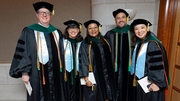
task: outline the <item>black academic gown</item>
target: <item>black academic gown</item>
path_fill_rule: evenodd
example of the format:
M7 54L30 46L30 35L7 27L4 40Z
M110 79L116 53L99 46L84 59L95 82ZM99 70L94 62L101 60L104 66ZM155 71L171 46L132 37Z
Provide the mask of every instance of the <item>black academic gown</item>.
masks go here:
M128 94L129 78L128 74L129 76L128 68L130 60L130 55L129 57L131 50L130 43L129 41L130 35L128 35L128 31L130 30L130 26L128 25L123 28L122 29L118 28L113 29L109 31L105 34L105 37L109 42L112 50L111 54L112 56L113 68L115 68L115 64L117 64L117 71L114 70L115 80L115 96L114 101L127 101L128 99ZM115 63L115 59L117 59L117 63ZM116 44L118 48L116 50ZM116 35L118 35L117 37L116 39ZM117 51L117 55L116 53Z
M92 65L93 71L93 73L95 77L96 83L93 88L93 90L92 91L92 87L88 87L85 85L82 86L84 97L85 95L85 101L104 101L107 99L112 99L112 94L110 85L109 80L110 79L111 79L108 75L107 68L109 67L106 67L108 63L106 62L112 62L108 60L105 60L108 58L105 56L110 56L108 55L110 52L109 47L105 42L103 46L98 40L92 38L91 41L92 41L92 45L91 48L89 47L90 45L86 40L86 38L81 44L80 50L79 54L80 64L79 76L82 77L88 76L89 70L89 65L90 61L87 59L89 58L88 55L90 55L90 57ZM90 54L89 53L89 48L90 50ZM108 50L109 52L107 52ZM112 66L111 67L112 69Z
M77 52L78 44L81 43L77 41L79 40L73 39L69 39L71 38L67 39L69 41L71 45L70 44L72 51L73 67L72 71L71 72L67 71L66 70L67 81L65 83L65 87L66 85L65 89L67 90L65 90L67 97L66 101L83 101L82 93L81 88L80 80L79 76L79 72L76 67L77 64L76 63L77 59L76 61L77 57L76 59L76 54L78 54ZM70 61L66 59L65 59L65 61ZM65 48L66 50L65 51L68 49L66 48ZM79 63L79 60L78 61Z
M167 59L166 52L163 46L160 42L155 36L151 34L147 39L140 42L137 42L143 44L146 42L149 42L147 48L145 64L144 76L142 78L147 76L149 80L159 86L160 90L156 92L153 92L145 93L139 84L136 84L136 86L133 86L131 88L130 90L135 92L129 95L131 96L129 101L165 101L165 92L167 89L169 80L168 77L169 77L168 70L168 63ZM137 81L139 78L135 76ZM131 84L133 85L133 80L132 79ZM134 78L134 76L133 74L131 78ZM138 52L139 51L135 52L138 53Z
M49 32L49 29L44 28L38 25L37 25L40 29L44 29L48 32L44 32L44 34L46 41L48 49L49 57L49 61L44 65L45 85L42 84L42 66L40 62L40 70L38 70L37 63L36 41L34 30L30 28L26 27L24 28L20 37L17 43L16 49L9 72L10 76L14 78L18 78L22 77L22 73L27 73L30 77L29 81L32 87L32 93L30 97L27 93L27 101L65 101L64 90L63 85L64 87L63 78L63 72L60 72L60 68L57 50L55 41L51 32L52 31ZM61 53L60 52L61 57L62 65L64 65L63 54L64 50L63 46L62 37L60 30L56 29L58 31L59 35L59 45ZM62 71L64 71L63 68Z

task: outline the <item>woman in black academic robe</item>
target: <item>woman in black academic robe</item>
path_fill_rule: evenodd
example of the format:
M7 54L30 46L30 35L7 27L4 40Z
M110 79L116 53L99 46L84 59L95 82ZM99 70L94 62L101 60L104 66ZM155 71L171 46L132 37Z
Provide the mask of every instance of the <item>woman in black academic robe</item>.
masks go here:
M99 22L94 20L90 20L84 23L84 24L87 29L87 35L84 41L81 43L79 55L80 63L80 69L79 74L81 78L81 79L85 81L85 84L82 85L84 97L85 101L110 101L112 98L112 93L111 89L113 82L111 85L110 80L111 79L113 78L107 73L110 72L114 72L111 70L113 70L110 52L110 47L108 43L101 35L99 28L101 26ZM95 83L92 82L92 80L90 80L90 74L93 74L95 79Z
M63 23L67 26L63 35L64 37L63 43L64 45L64 56L66 72L65 77L65 83L66 101L82 101L81 87L80 83L79 74L79 60L78 58L79 48L83 39L81 32L82 24L74 20L69 20Z
M131 73L132 81L131 79L132 86L130 90L131 94L130 93L131 96L129 101L165 101L165 93L167 89L169 80L168 79L168 63L166 53L164 48L162 44L157 38L154 34L149 31L149 26L152 24L148 21L143 19L136 19L131 23L132 30L135 34L136 43L133 51L132 60ZM142 79L147 80L142 82L145 83L147 83L147 88L146 86L147 90L143 90L141 84L143 83L139 83Z

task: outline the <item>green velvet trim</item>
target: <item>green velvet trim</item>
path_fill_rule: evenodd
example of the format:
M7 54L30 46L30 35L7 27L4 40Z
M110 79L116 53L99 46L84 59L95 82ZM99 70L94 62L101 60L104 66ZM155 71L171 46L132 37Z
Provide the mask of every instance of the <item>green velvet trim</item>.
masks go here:
M68 38L69 41L74 44L78 42L78 40L74 39Z
M29 26L26 26L31 29L36 30L41 32L45 32L49 34L50 33L58 29L53 26L51 25L50 24L48 28L42 26L38 24L33 24Z
M142 41L146 42L151 41L156 41L160 43L162 43L160 41L155 35L151 34L144 40L137 40L137 44L138 43Z
M120 33L123 33L129 31L131 27L129 26L131 25L126 25L125 27L121 28L115 27L117 28L112 29L112 31Z
M91 38L91 41L96 42L100 42L99 38Z

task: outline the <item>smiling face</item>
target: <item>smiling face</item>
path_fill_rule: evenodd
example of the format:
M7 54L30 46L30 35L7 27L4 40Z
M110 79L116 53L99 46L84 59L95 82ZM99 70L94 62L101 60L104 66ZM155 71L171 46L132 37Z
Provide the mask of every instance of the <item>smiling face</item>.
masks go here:
M43 26L47 26L51 23L50 22L52 16L51 12L47 9L46 8L43 8L39 9L36 15L39 21L39 24L40 22Z
M90 36L93 37L97 37L99 33L99 29L97 24L96 23L93 23L89 24L87 29Z
M147 35L147 30L148 30L146 25L144 24L139 24L135 26L134 27L134 32L136 36L140 39L144 39Z
M127 18L125 13L118 13L115 18L115 22L117 26L117 27L122 28L125 26L126 26L127 22Z
M69 38L75 39L79 32L79 28L73 27L75 28L68 28L68 31L67 29L69 36Z

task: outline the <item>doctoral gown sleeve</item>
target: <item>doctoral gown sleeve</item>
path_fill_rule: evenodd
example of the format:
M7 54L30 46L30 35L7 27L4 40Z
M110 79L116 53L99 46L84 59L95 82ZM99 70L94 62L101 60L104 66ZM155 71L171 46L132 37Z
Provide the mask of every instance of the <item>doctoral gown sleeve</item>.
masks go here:
M9 72L9 74L11 77L18 78L22 76L22 73L29 73L31 70L31 61L29 57L28 50L28 40L29 40L27 36L29 36L26 34L33 34L33 31L28 29L29 28L24 28L19 39L18 38L17 44L14 55L11 65Z
M153 41L154 42L149 42L148 49L149 47L147 54L148 71L148 79L159 86L159 87L164 88L162 87L167 87L168 85L167 81L167 77L166 72L168 72L168 70L166 70L167 67L168 66L164 65L167 59L165 59L166 57L164 53L165 49L164 51L163 48L160 47L161 44L157 42Z
M83 42L82 43L80 47L79 54L79 60L80 64L79 71L79 76L81 77L88 76L89 70L88 69L89 65L88 58L88 44L87 44Z

